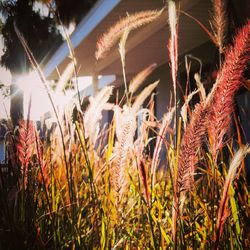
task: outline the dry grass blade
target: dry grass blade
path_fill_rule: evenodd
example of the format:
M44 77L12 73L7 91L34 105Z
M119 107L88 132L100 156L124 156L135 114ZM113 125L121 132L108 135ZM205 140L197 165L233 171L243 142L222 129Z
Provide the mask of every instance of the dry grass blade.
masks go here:
M212 33L197 19L193 16L189 14L184 11L180 11L180 12L193 20L203 29L213 42L215 45L219 47L219 46L216 39Z
M144 194L144 198L146 201L148 206L150 206L150 193L148 185L148 180L146 168L144 163L142 159L139 162L139 167L138 165L139 170L139 174L143 187Z
M194 76L194 80L195 78L196 84L197 85L199 92L200 90L201 99L204 103L206 99L206 93L203 83L201 81L201 77L199 73L195 73Z
M184 104L183 105L181 109L181 115L183 120L184 128L185 129L186 129L187 119L187 113L189 102L192 100L193 96L199 92L199 88L198 90L196 90L190 93L186 99Z
M139 12L132 15L128 15L128 16L122 19L113 26L104 34L102 36L97 43L96 58L97 60L103 58L108 51L115 45L122 35L125 29L133 30L138 28L155 20L162 14L163 10L163 9L159 11L157 10L150 11L152 10Z
M156 143L153 155L151 167L152 185L154 187L156 180L156 171L159 160L160 153L164 138L168 128L169 127L172 120L175 109L176 108L172 108L170 111L163 116L162 123L160 129L160 130L157 136Z
M75 79L76 86L77 90L78 101L80 106L81 106L81 102L80 95L78 79L77 74L77 62L76 57L74 52L74 48L70 39L70 37L63 24L62 24L60 19L59 19L65 35L67 44L69 51L69 57L72 61L73 65L73 71Z
M222 234L223 230L223 226L228 216L228 212L227 208L229 196L230 187L232 184L236 175L238 168L245 157L249 152L250 154L250 148L247 146L245 146L240 149L237 152L234 156L234 157L230 165L226 179L223 188L222 196L220 202L219 211L218 211L216 227L216 232L214 248L215 250L218 249L219 240Z

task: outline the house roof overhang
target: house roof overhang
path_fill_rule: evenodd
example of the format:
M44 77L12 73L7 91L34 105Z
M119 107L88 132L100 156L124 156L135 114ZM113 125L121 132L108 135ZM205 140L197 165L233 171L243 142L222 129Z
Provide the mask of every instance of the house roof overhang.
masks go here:
M99 0L88 14L77 27L70 38L79 67L78 75L83 76L95 74L102 75L109 75L113 74L120 76L122 73L121 63L119 58L118 47L114 47L106 57L100 61L96 61L95 56L96 45L98 38L114 24L128 13L131 14L138 11L160 9L163 7L163 0L145 0L141 1L131 0ZM132 32L129 36L126 46L126 73L128 77L132 76L150 64L155 62L159 65L166 63L169 59L167 45L169 34L167 10L159 19L150 24ZM195 21L185 15L181 14L179 25L179 55L183 54L204 43L209 40L208 36ZM211 0L181 0L179 5L181 10L186 12L193 16L204 25L209 27L209 9L211 9ZM54 79L58 78L57 67L61 73L70 61L69 56L69 50L66 41L55 53L44 68L45 75L50 79Z

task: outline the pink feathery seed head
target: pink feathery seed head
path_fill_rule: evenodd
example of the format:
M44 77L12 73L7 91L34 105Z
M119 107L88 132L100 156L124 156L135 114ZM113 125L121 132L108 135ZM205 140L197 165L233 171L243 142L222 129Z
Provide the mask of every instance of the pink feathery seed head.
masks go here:
M213 12L212 23L214 32L214 36L216 40L219 47L220 53L222 53L224 49L224 42L227 30L228 22L228 18L226 6L226 1L224 0L213 0Z
M234 44L229 48L226 54L224 63L221 70L218 75L216 82L207 100L207 105L210 105L212 109L210 120L212 121L209 126L211 146L211 151L216 155L217 150L223 146L223 139L229 127L231 120L231 115L233 111L234 107L234 97L236 93L242 85L243 79L243 73L245 69L250 58L250 19L236 36Z
M100 38L97 43L97 48L96 53L95 55L97 60L103 58L110 49L115 45L122 35L125 29L133 30L138 28L155 20L159 17L160 17L163 11L163 9L161 10L153 10L143 11L130 15L126 15L128 16L124 18L119 21L114 25L105 33Z
M178 61L178 55L177 40L177 36L173 37L175 38L169 40L168 47L170 60L171 66L171 75L173 83L174 91L175 93L176 89L176 81L177 77Z
M239 81L242 77L242 74L245 69L246 65L250 58L250 42L249 44L250 36L250 18L244 27L239 31L234 40L234 44L228 48L225 56L225 60L221 70L217 74L217 79L215 84L207 100L207 103L213 99L216 94L219 95L219 92L215 93L218 87L222 87L226 84L230 89L232 91L240 87Z
M181 142L181 146L177 174L177 176L174 182L174 197L173 202L172 225L172 238L175 239L176 235L176 229L178 214L180 209L180 205L181 195L182 194L191 189L192 185L194 182L194 176L196 168L196 164L198 161L197 153L202 144L202 141L206 132L206 128L207 116L209 113L209 109L203 104L196 104L196 105L191 117L191 120L184 134ZM182 197L186 197L183 194Z
M130 81L129 86L129 92L133 94L133 93L137 92L136 91L141 85L144 81L153 71L157 66L157 65L158 64L154 63L148 66L148 67L144 69L140 72Z
M23 120L19 122L19 133L17 147L16 145L17 150L17 154L18 158L22 164L22 166L27 166L29 161L31 157L34 152L35 148L35 127L33 121L27 121Z
M192 185L194 174L195 174L196 164L198 161L197 153L201 145L206 132L207 114L208 116L209 110L202 104L197 104L192 114L191 120L182 138L181 145L179 163L177 174L177 183L176 191L179 192L186 191L190 189Z
M112 167L111 174L111 183L114 190L117 196L118 200L118 204L127 188L128 184L127 165L128 165L129 155L130 148L133 147L134 136L136 129L136 117L130 108L125 107L122 113L119 112L117 108L118 114L115 114L117 119L116 120L116 134L117 138L116 145L114 149L114 155L117 155L117 158L115 162Z
M177 79L178 63L178 17L177 12L176 5L175 1L169 0L168 3L168 18L170 30L170 36L168 44L169 55L170 59L171 67L171 74L173 83L174 93L175 97L176 95L176 83Z
M17 143L16 148L17 157L21 164L20 172L21 174L19 181L20 188L24 188L25 189L27 188L28 176L28 166L31 159L31 158L35 152L35 126L33 122L34 121L27 120L23 120L19 122L19 131L18 129L19 134Z

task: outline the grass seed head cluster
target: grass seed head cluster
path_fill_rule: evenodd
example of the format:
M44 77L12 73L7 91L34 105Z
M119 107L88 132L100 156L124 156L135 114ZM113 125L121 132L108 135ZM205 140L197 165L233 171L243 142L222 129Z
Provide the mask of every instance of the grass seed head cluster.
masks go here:
M1 207L0 218L2 247L17 247L16 249L191 249L245 249L250 245L249 236L250 231L247 221L250 217L249 192L245 176L243 160L250 148L239 143L237 153L230 137L225 138L232 122L235 95L244 81L243 75L250 57L250 20L238 32L231 46L226 47L225 38L227 19L223 0L214 0L213 33L209 33L221 53L225 58L218 70L218 76L210 93L206 94L199 73L195 77L198 87L197 91L188 95L182 109L182 116L177 117L178 106L176 101L178 60L178 29L179 11L175 1L169 0L166 8L159 11L149 11L129 14L103 34L97 44L96 58L101 61L111 48L118 43L123 67L124 80L126 85L126 43L131 31L156 20L165 13L169 14L170 38L168 44L174 96L173 106L169 108L160 121L154 116L153 92L159 84L158 80L145 87L137 94L139 88L157 66L152 64L137 74L129 83L121 100L112 101L116 91L113 85L105 87L93 97L89 97L89 104L84 112L79 103L72 111L59 114L51 96L47 82L21 34L17 32L32 64L40 75L48 93L55 115L57 124L48 130L44 138L40 138L33 122L28 119L19 123L18 135L12 134L6 138L13 169L19 167L15 172L16 182L7 185L1 172ZM105 128L101 128L103 110L108 110L114 114L113 119ZM189 106L189 102L198 91L201 98L195 107ZM160 166L161 149L167 149L164 157L165 169ZM69 66L70 75L75 73L76 60L72 57L72 62ZM62 75L59 88L69 77ZM142 113L142 123L138 126L137 117ZM149 98L151 102L142 109L140 108Z

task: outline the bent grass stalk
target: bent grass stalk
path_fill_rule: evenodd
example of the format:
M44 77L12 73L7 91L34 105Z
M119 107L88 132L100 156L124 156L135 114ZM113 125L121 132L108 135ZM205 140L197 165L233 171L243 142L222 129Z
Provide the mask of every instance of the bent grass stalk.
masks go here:
M216 233L214 246L214 250L218 249L219 241L223 231L223 226L228 216L228 207L227 209L230 192L230 188L235 178L238 168L242 161L249 152L250 154L250 148L246 146L237 151L230 165L225 182L223 187L222 196L220 202L217 218L216 229Z
M34 70L38 73L43 84L47 93L47 94L52 106L57 122L60 132L61 137L61 141L63 148L63 152L65 165L66 167L67 181L69 193L70 200L72 200L71 193L72 193L69 176L69 168L66 153L66 149L64 141L64 137L62 128L58 114L50 92L50 90L45 77L39 65L33 55L32 51L30 50L28 45L25 39L18 29L18 28L14 22L14 28L19 39Z

